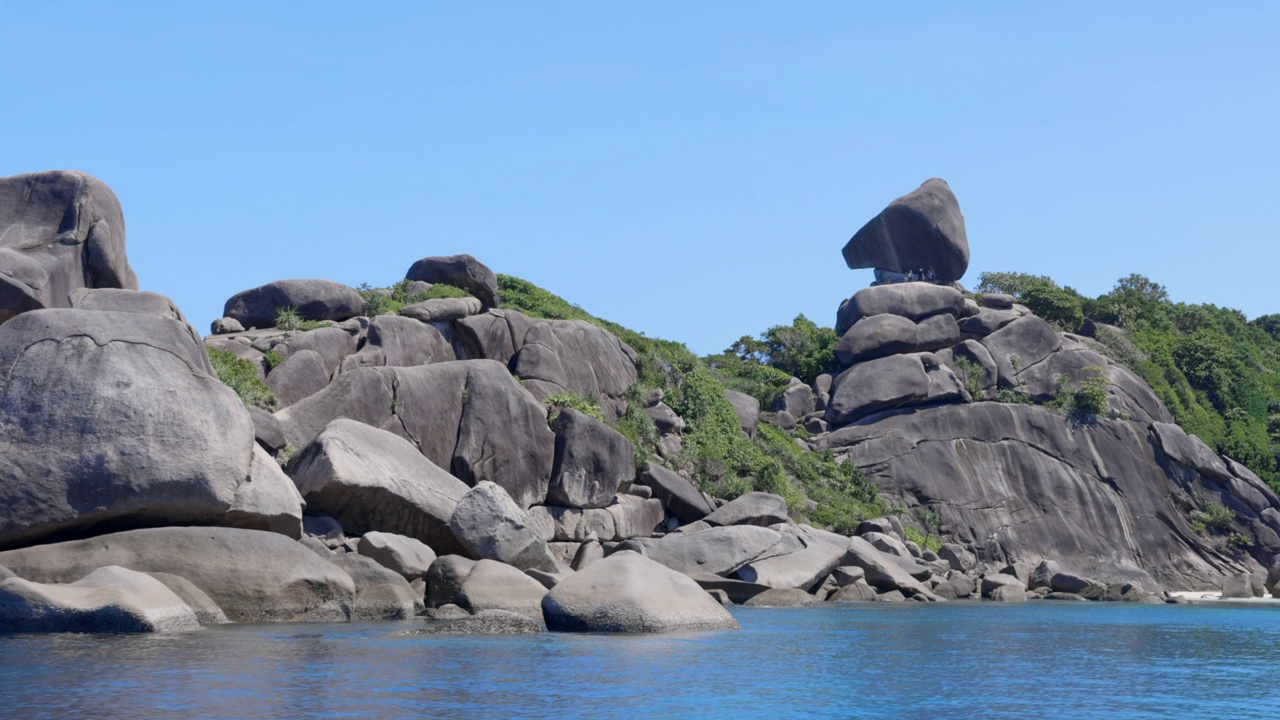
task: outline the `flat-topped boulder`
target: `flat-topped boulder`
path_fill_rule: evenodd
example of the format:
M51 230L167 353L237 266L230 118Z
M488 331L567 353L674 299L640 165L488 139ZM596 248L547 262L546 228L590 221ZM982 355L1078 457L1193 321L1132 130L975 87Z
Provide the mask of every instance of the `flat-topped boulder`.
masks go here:
M684 574L703 573L728 576L752 561L801 549L801 543L772 529L747 525L715 527L694 532L673 533L660 538L635 538L619 545L619 549L636 550L648 558Z
M69 296L70 306L77 309L110 311L143 314L186 323L187 319L174 302L169 298L157 293L118 288L80 288L71 292Z
M137 291L139 284L126 256L124 215L117 198L107 185L86 173L71 171L49 171L0 178L0 323L20 313L42 308L70 308L70 293L81 288L120 288Z
M481 301L475 297L463 298L436 298L405 306L400 312L401 316L409 317L422 323L449 322L458 320L481 313L483 309Z
M703 630L740 629L740 625L727 611L692 579L633 552L617 552L568 577L546 594L542 601L543 614L549 630L565 632L603 632L646 633Z
M944 180L932 177L911 193L896 199L858 231L843 248L844 259L849 268L878 268L900 272L931 271L938 281L949 282L959 280L967 270L970 255L964 221L955 195Z
M168 573L187 579L216 602L230 620L237 622L348 621L355 591L351 576L304 546L280 534L250 530L210 527L166 527L119 532L88 539L0 552L0 564L28 581L43 583L72 583L101 567L116 565L140 572Z
M226 302L223 315L239 322L244 327L262 328L273 327L281 310L292 309L304 320L319 321L323 320L342 321L360 314L364 304L363 298L353 288L334 281L322 279L291 279L276 281L238 293Z
M428 257L416 261L407 272L405 278L412 281L420 281L433 284L440 283L463 289L479 299L485 310L497 307L499 303L498 287L496 274L488 267L469 254Z
M881 410L919 405L960 402L969 398L963 384L938 356L931 353L916 353L884 357L857 364L837 377L833 386L832 396L825 413L825 419L831 426L842 426Z
M954 318L948 314L934 315L918 323L897 315L882 314L862 318L840 338L836 348L837 356L844 365L848 366L860 361L896 354L933 351L951 347L960 341L960 330Z
M860 290L841 304L837 314L836 331L842 335L863 318L885 314L898 316L914 321L945 313L954 317L961 317L964 306L964 296L954 288L922 282L909 282L897 284L873 286Z

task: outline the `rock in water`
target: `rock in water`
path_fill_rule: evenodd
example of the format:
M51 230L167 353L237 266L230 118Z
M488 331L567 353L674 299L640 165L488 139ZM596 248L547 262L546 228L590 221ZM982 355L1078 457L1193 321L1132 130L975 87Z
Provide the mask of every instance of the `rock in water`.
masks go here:
M43 583L70 583L101 567L117 565L141 572L169 573L185 578L209 596L234 622L293 621L348 621L356 592L351 576L301 544L277 533L227 528L169 527L112 533L95 538L0 552L0 564L26 579Z
M849 268L879 268L901 272L925 270L933 272L937 281L946 282L959 280L967 269L970 257L964 222L956 197L943 179L932 178L911 193L895 200L878 215L861 228L844 247L843 254Z
M200 627L195 613L173 592L156 578L118 566L109 566L98 569L81 579L69 584L43 584L12 577L0 584L0 629L15 631L74 632L174 632L194 630Z
M124 217L117 197L104 183L82 172L52 171L0 178L0 322L23 312L42 308L71 306L70 293L79 288L119 288L138 290L138 281L126 257Z
M542 609L548 628L553 631L576 632L622 632L626 633L734 629L740 629L738 622L715 600L692 579L632 552L618 552L564 579L542 599Z
M204 350L187 324L143 314L69 309L47 309L24 313L0 325L0 364L7 370L0 382L0 547L33 542L56 533L62 536L88 534L94 525L119 522L137 526L214 522L233 507L239 487L250 477L254 443L253 423L236 393L215 378Z
M486 481L476 485L460 500L449 522L449 527L457 538L475 557L496 560L525 570L534 568L554 573L560 571L546 542L532 526L528 516L499 485Z

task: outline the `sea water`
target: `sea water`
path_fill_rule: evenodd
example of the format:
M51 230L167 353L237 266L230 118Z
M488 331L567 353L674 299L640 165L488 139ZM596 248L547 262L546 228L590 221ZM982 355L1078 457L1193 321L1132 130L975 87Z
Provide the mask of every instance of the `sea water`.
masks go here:
M733 609L744 630L668 635L441 636L411 634L418 621L396 623L228 625L180 635L124 636L70 634L0 636L0 718L552 718L793 717L836 718L1273 718L1280 714L1280 607L1144 605L1040 602L1029 603L853 604L794 609Z

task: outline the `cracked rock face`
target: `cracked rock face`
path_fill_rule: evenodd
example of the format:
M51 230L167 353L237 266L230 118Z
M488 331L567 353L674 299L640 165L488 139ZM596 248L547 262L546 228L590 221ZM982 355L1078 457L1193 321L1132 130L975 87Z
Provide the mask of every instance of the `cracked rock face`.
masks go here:
M1276 552L1280 541L1261 512L1272 504L1265 497L1254 510L1239 503L1232 482L1255 490L1257 485L1236 476L1211 451L1197 455L1186 451L1181 438L1161 440L1157 426L1172 438L1171 427L1131 421L1101 420L1083 425L1036 406L983 403L888 412L831 433L820 447L846 455L890 497L907 505L926 505L939 511L943 528L960 543L974 546L985 561L1013 563L1057 559L1082 575L1112 582L1129 582L1145 588L1215 588L1222 576L1256 564L1247 556L1233 557L1216 549L1191 527L1187 511L1212 500L1238 509L1238 526L1260 540L1254 554Z
M52 536L75 536L119 524L137 526L200 522L215 523L233 507L239 487L250 478L254 444L253 422L235 393L216 379L197 337L187 324L145 314L69 309L28 311L0 325L0 364L11 370L0 382L0 547L27 544Z

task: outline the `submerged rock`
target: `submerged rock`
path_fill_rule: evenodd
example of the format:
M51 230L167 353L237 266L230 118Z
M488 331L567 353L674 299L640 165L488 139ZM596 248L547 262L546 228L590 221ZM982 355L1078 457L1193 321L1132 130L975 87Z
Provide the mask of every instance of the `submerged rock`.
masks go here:
M146 574L115 566L106 566L70 584L44 584L13 577L0 583L0 630L29 632L95 632L99 633L178 632L198 629L200 625L193 610L160 581Z

